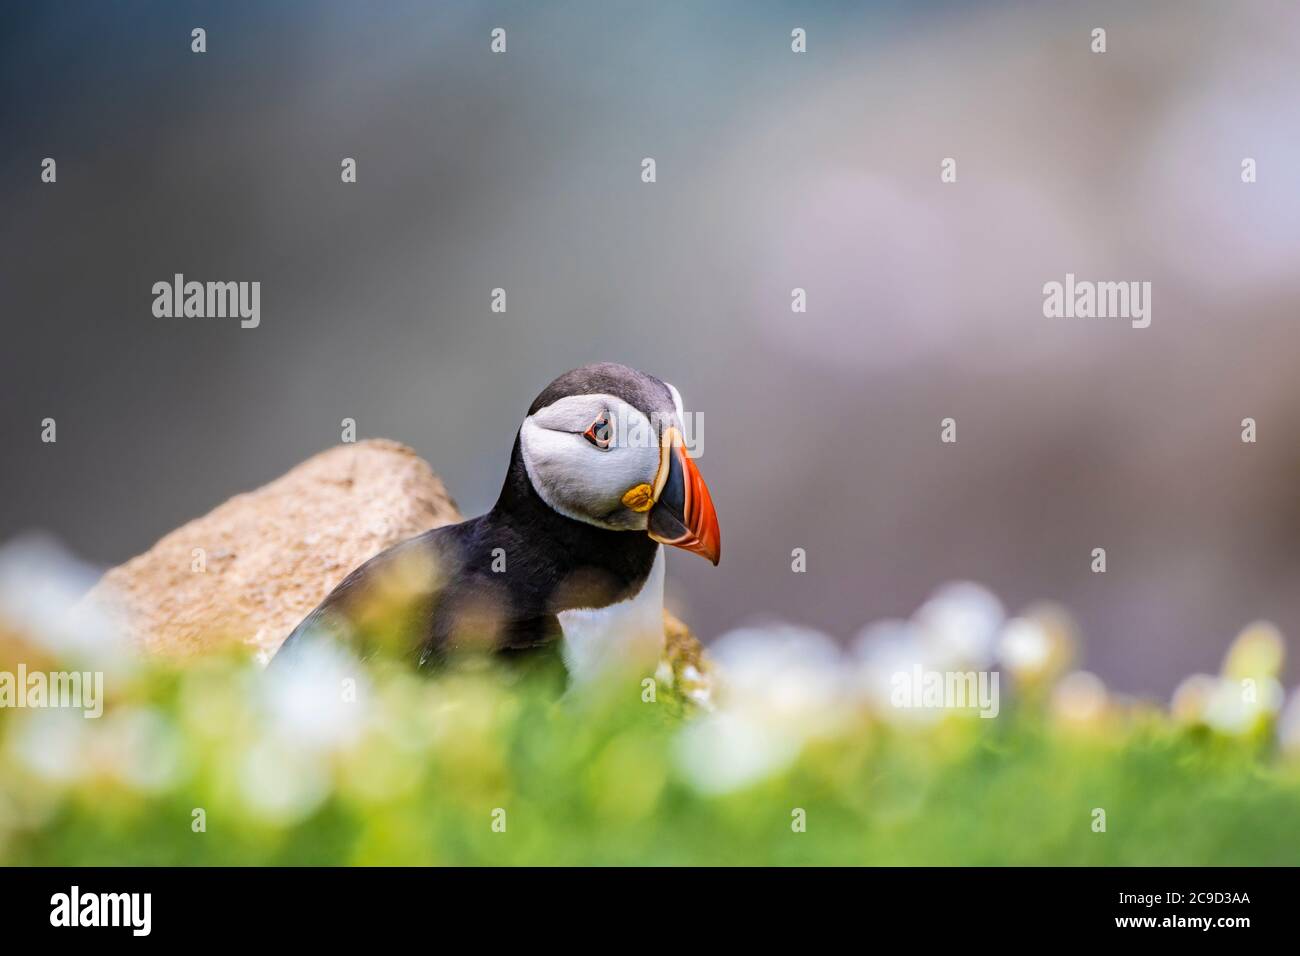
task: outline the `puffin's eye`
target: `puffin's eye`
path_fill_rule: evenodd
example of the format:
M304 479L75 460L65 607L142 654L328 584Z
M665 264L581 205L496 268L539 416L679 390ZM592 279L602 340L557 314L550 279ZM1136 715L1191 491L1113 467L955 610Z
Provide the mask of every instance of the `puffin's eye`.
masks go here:
M612 437L612 432L607 413L602 413L584 433L584 437L593 445L603 450L608 450Z

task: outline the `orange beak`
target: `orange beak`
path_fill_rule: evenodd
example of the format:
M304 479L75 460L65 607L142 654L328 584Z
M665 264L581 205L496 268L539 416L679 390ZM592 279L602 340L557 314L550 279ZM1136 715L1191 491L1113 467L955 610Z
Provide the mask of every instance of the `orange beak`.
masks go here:
M660 470L655 487L655 504L648 513L648 532L651 539L701 555L717 565L720 558L720 533L716 514L709 491L692 459L688 455L680 432L675 427L667 429L664 435Z

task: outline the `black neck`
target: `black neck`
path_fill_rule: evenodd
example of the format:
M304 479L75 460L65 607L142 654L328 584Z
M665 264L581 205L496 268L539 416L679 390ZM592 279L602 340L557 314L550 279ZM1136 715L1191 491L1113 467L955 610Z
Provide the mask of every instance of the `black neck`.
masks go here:
M650 572L659 545L641 531L613 531L572 519L556 511L540 497L529 478L517 435L505 483L498 500L486 519L499 526L506 526L525 534L528 552L544 557L558 584L580 580L588 581L573 596L558 602L570 606L603 606L635 594Z

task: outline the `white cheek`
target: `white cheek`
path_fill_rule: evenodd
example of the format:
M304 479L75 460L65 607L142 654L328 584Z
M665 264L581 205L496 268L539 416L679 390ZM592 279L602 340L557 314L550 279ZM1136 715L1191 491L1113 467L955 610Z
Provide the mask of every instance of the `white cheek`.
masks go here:
M531 417L525 420L521 428L520 441L522 456L529 479L534 489L552 509L565 513L565 509L561 508L545 477L550 468L549 463L558 454L557 443L559 434L540 427Z
M657 449L619 447L606 452L597 451L576 434L546 430L528 418L521 429L521 452L530 481L541 498L554 510L571 518L602 527L622 530L645 529L645 516L622 506L622 496L635 485L646 482L646 463L652 456L657 469ZM654 469L647 471L653 477Z

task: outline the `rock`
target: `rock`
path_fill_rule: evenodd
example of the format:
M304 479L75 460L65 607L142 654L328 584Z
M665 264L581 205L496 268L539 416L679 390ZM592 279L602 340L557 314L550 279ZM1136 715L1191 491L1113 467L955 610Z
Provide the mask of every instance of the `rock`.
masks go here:
M384 439L341 445L314 456L260 489L233 497L212 511L163 537L149 551L108 572L86 598L113 610L133 643L147 652L182 657L197 655L229 641L251 646L260 658L268 659L292 630L351 570L390 545L429 529L462 520L439 478L410 447Z
M706 656L702 645L685 624L665 609L665 647L660 669L661 677L671 673L671 684L677 694L692 705L712 709L715 687L715 676L711 661Z
M290 632L349 572L385 548L429 529L463 520L439 478L411 448L396 442L377 439L339 446L316 455L260 489L235 496L206 515L166 535L147 552L107 572L85 599L117 617L131 642L145 652L185 659L232 643L249 646L260 660L268 660ZM706 705L713 679L700 644L683 623L665 611L666 646L661 673L682 697Z

